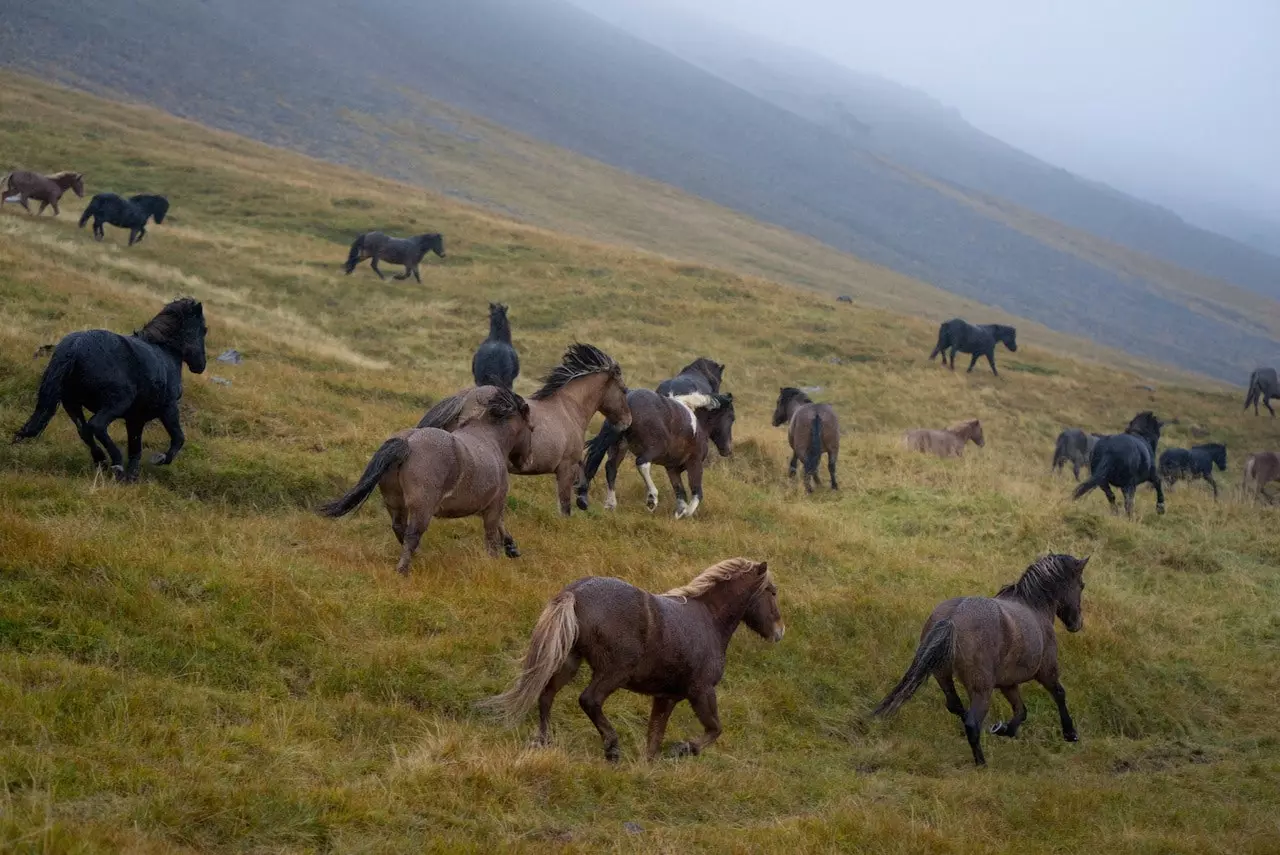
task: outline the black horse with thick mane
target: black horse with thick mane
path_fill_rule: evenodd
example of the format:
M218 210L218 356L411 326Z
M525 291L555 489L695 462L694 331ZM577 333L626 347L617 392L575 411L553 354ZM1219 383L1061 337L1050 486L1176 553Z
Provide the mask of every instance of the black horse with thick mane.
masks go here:
M719 394L725 366L706 357L699 357L681 369L677 375L659 383L655 391L661 396L673 396L697 393L706 394Z
M1212 474L1214 465L1221 471L1226 471L1227 463L1227 449L1224 444L1207 443L1194 446L1190 449L1172 448L1165 450L1159 457L1158 467L1162 478L1171 486L1180 480L1204 479L1211 486L1215 500L1218 496L1218 488Z
M511 331L507 314L508 306L500 303L489 303L490 332L473 357L472 370L476 386L488 385L511 389L520 369L519 357L512 343Z
M36 411L14 437L14 442L37 437L45 429L61 403L99 467L108 461L118 480L136 481L141 463L143 429L148 422L158 418L171 438L168 450L151 458L155 465L171 464L185 442L179 419L179 403L182 393L181 369L184 361L193 373L202 373L206 367L205 338L207 331L201 303L191 298L182 298L170 303L140 330L129 337L101 329L70 333L59 342L40 381ZM120 451L107 433L110 423L124 418L128 433L128 461L125 467ZM86 420L84 409L95 414Z
M153 218L156 224L162 224L169 208L169 201L163 196L147 194L136 195L126 199L114 193L95 194L79 219L79 227L83 228L89 220L93 220L92 230L96 240L101 241L104 237L103 223L130 230L128 245L132 245L142 240L146 233L147 220Z
M1133 501L1137 486L1143 483L1151 483L1157 492L1157 513L1165 513L1165 499L1161 477L1157 467L1156 452L1162 425L1152 412L1144 411L1133 418L1123 434L1104 436L1098 439L1090 459L1091 477L1074 490L1073 499L1078 499L1095 488L1100 488L1107 497L1113 512L1116 512L1116 499L1110 487L1119 487L1123 493L1126 513L1131 518L1133 514Z
M1010 352L1017 352L1016 331L1014 327L1000 324L972 325L961 319L956 318L940 324L937 342L929 357L930 362L941 353L944 367L948 364L948 349L950 357L950 368L954 371L956 351L972 355L967 371L971 373L979 357L985 356L994 375L998 376L994 358L994 351L997 343L1003 343Z

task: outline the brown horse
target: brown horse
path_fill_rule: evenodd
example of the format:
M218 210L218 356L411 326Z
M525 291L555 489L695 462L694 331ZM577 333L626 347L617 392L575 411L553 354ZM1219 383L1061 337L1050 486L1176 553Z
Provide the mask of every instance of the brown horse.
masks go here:
M1070 743L1079 739L1066 704L1066 693L1060 682L1054 619L1059 618L1071 633L1083 627L1081 597L1084 586L1083 573L1089 559L1051 553L1031 564L1016 583L1004 587L994 598L978 597L952 598L940 604L925 623L913 661L900 682L872 713L877 716L893 713L914 694L932 674L945 694L946 708L961 719L977 766L986 764L979 738L994 688L1000 690L1012 707L1013 717L990 728L994 735L1015 737L1027 714L1018 686L1033 679L1049 690L1058 708L1063 737ZM971 707L966 711L955 689L956 678L964 685Z
M393 238L381 232L373 231L358 235L352 244L344 269L349 275L362 260L370 259L372 269L381 279L385 279L378 266L379 260L404 265L404 273L392 277L397 280L406 280L411 274L420 284L419 264L429 250L444 258L445 254L442 234L428 233L409 238Z
M555 474L561 514L570 515L572 490L581 470L586 427L594 413L599 412L610 422L629 428L632 419L621 368L611 357L592 345L575 343L566 350L561 363L544 378L543 385L529 400L530 419L534 432L531 452L520 465L512 464L512 474L533 475ZM419 428L428 426L451 430L458 413L447 398L430 409L419 423ZM464 399L474 394L474 390L464 390L453 397Z
M616 762L620 757L617 733L603 711L605 700L619 688L653 697L646 752L650 761L658 754L669 717L677 703L688 699L705 731L703 736L675 745L677 756L696 755L715 741L722 732L717 710L716 687L722 677L729 643L740 622L767 640L780 641L785 631L777 601L777 589L765 563L734 557L706 569L688 584L656 596L615 578L589 577L572 582L552 598L537 621L520 675L507 691L483 703L514 724L537 703L539 710L538 744L547 744L550 713L556 694L573 679L584 658L592 669L592 679L578 701L602 737L606 760Z
M1252 493L1265 499L1269 502L1275 502L1275 497L1265 491L1266 485L1274 481L1280 480L1280 455L1275 452L1265 451L1251 454L1246 459L1243 470L1242 489L1246 494Z
M341 517L359 508L376 487L380 488L395 535L404 548L396 570L406 575L422 537L433 517L452 518L479 515L483 518L487 551L495 558L502 547L509 558L520 556L515 542L503 524L508 488L508 460L523 460L531 446L530 409L524 400L509 390L488 386L477 389L467 412L460 413L452 433L433 428L404 430L387 439L374 455L360 479L348 493L323 505L319 510L326 517Z
M955 423L944 430L922 429L907 430L903 438L904 445L909 450L933 454L940 457L962 457L966 442L971 441L978 447L986 445L980 420L975 419Z
M811 493L818 482L818 468L822 454L827 453L831 489L837 490L836 468L839 451L839 423L833 408L828 404L816 404L800 389L793 387L783 387L780 391L772 421L774 427L788 423L788 437L793 454L788 467L788 476L794 478L799 460L804 462L804 483L806 491Z
M714 442L722 456L732 456L732 428L735 418L732 395L693 393L667 397L648 390L632 390L626 397L633 419L629 429L622 432L608 422L587 446L587 454L577 488L577 502L580 509L586 510L589 484L607 453L606 473L607 493L604 508L613 510L617 503L615 487L617 471L628 450L635 454L637 467L647 486L646 505L651 512L658 506L658 492L651 475L651 466L655 463L665 468L676 497L675 519L693 516L702 501L702 474L708 451L708 440ZM685 491L682 480L684 472L689 476L689 495Z
M16 195L20 205L31 214L27 199L35 199L41 203L36 215L42 214L47 207L52 206L55 217L60 213L58 202L67 189L72 189L79 198L84 196L83 173L64 171L48 176L28 171L15 171L0 179L0 207L12 196Z

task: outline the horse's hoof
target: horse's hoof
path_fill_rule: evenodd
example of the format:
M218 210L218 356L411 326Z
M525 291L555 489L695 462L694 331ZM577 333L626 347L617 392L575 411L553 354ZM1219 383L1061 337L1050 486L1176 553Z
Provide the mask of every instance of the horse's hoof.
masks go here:
M613 764L617 764L620 759L620 749L616 746L612 746L604 751L606 761Z
M646 508L651 512L657 509L658 500L656 495L648 495L646 498Z
M109 468L116 481L122 482L126 480L125 469L119 465L111 465Z
M166 453L154 453L150 458L150 463L153 465L165 465L169 462Z
M1162 516L1166 511L1164 504L1157 504L1157 513Z
M682 758L692 756L696 756L698 752L693 743L685 741L676 743L671 747L670 756L674 758Z
M1064 734L1064 741L1071 743L1075 743L1079 741L1079 737L1078 732L1072 731L1071 732Z
M1011 730L1007 722L1002 721L992 724L988 731L993 735L1011 738L1017 736Z
M506 557L514 559L520 557L520 552L515 544L512 543L505 546L504 550Z
M584 496L581 495L577 497L576 502L578 508L583 511L587 511L589 507L588 499Z

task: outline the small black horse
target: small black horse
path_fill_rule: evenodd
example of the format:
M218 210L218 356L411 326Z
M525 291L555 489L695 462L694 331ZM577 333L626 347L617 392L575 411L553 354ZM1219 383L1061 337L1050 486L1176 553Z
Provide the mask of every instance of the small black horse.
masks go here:
M1126 514L1133 517L1133 501L1137 486L1143 483L1151 483L1157 492L1157 513L1165 513L1165 500L1162 482L1156 463L1156 449L1163 424L1149 411L1144 411L1133 418L1123 434L1103 436L1096 442L1090 461L1091 477L1074 490L1073 499L1078 499L1095 488L1100 488L1107 497L1113 512L1116 512L1116 502L1111 486L1119 487L1123 492Z
M950 368L954 371L956 351L972 355L967 371L971 372L980 356L985 356L994 375L998 376L994 358L994 351L997 342L1003 343L1010 352L1017 352L1016 329L1012 326L993 324L976 326L956 317L940 325L936 345L929 357L930 361L942 353L943 365L947 365L947 351L950 350Z
M705 357L700 357L681 369L677 375L661 382L656 389L657 394L664 396L675 396L695 393L708 394L717 394L720 390L725 366Z
M507 315L508 307L500 303L489 303L489 336L479 347L473 357L472 372L476 386L488 385L511 389L520 369L519 357L512 344L511 331Z
M381 232L373 231L358 235L352 245L344 268L346 274L350 274L363 259L370 259L372 268L380 279L385 279L378 266L379 260L404 265L404 273L392 277L397 280L406 280L411 274L420 284L419 264L428 251L434 252L441 258L445 257L443 238L440 233L427 233L409 238L392 238Z
M1270 403L1271 398L1280 398L1280 380L1275 369L1264 367L1252 372L1244 408L1246 411L1251 404L1255 410L1255 415L1259 414L1258 405L1260 401L1268 410L1273 418L1276 414Z
M1218 498L1218 488L1212 474L1215 463L1220 471L1226 471L1227 463L1227 450L1224 444L1209 443L1193 446L1190 450L1179 448L1169 448L1160 455L1158 465L1161 476L1169 485L1171 489L1178 480L1190 481L1198 478L1207 481L1211 486L1215 500Z
M130 230L129 246L141 241L146 233L146 222L153 217L156 224L162 224L169 208L169 201L164 196L145 194L136 195L126 200L115 193L101 193L95 195L85 209L79 221L79 227L83 228L89 220L93 219L92 231L96 240L101 241L104 237L103 222Z
M14 443L39 436L52 418L60 401L99 467L109 458L111 467L118 480L136 481L141 463L143 429L148 422L159 417L171 440L167 452L153 456L153 464L166 465L172 462L186 441L180 425L178 404L182 393L181 367L184 361L193 373L202 373L206 367L205 338L207 331L201 303L186 297L170 303L140 330L129 337L101 329L70 333L59 342L40 381L36 411L14 437ZM128 465L123 467L121 453L108 434L109 424L123 417L128 433ZM86 421L83 410L87 409L95 414Z

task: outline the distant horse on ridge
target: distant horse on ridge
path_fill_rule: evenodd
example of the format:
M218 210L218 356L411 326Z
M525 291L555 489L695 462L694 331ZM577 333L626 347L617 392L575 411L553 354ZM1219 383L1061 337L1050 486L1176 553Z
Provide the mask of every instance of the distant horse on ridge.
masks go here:
M403 265L405 269L403 273L392 277L397 280L406 280L411 274L420 284L419 264L428 251L433 252L442 259L446 256L442 235L438 233L428 233L409 238L392 238L378 230L358 235L351 246L344 270L349 275L362 260L369 259L373 270L381 279L385 278L378 266L379 261Z
M961 319L956 318L940 324L937 342L929 357L930 362L941 353L943 365L947 365L947 351L950 350L950 367L954 372L956 351L972 355L967 371L971 373L979 357L985 356L994 375L998 376L994 358L995 347L998 342L1004 344L1010 352L1017 352L1016 329L1012 326L996 324L972 325Z

